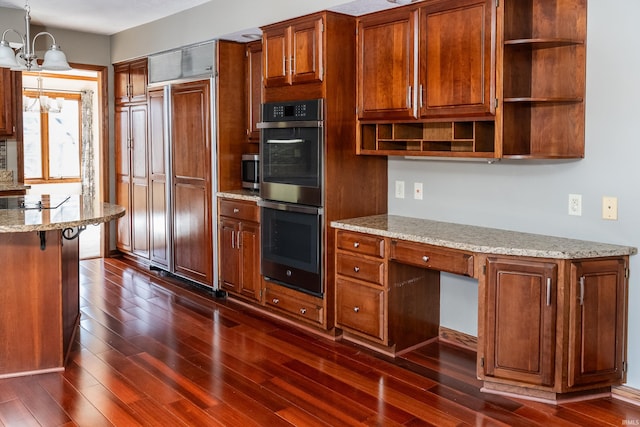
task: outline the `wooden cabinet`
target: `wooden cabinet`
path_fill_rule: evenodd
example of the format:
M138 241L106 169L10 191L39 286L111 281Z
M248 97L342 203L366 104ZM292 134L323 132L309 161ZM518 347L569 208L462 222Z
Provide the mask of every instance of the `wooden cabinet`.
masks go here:
M125 103L146 101L147 93L147 59L145 58L114 65L114 95L116 103Z
M149 237L150 243L149 256L152 264L167 269L169 268L169 242L168 199L167 144L165 136L165 92L163 88L149 89L148 100L148 124L149 188Z
M570 289L568 387L576 387L593 384L620 384L626 380L626 373L624 366L626 347L627 310L626 301L626 269L625 260L617 258L606 260L591 260L572 263Z
M251 300L261 302L262 298L260 267L260 244L259 209L255 202L224 199L219 199L219 252L218 256L219 262L219 284L225 290L239 296L245 297Z
M302 18L284 23L263 27L263 82L265 87L271 87L322 81L323 77L323 40L324 22L322 16L314 16Z
M149 180L148 172L147 133L147 104L143 104L128 104L115 106L115 127L116 131L115 140L116 203L125 207L126 211L125 215L117 220L117 249L149 259L149 220L148 197Z
M177 84L171 87L172 123L171 129L172 181L172 222L174 270L179 275L209 286L213 286L213 242L212 219L211 135L210 86L209 79Z
M246 44L246 83L247 105L247 140L251 142L259 142L260 136L260 131L257 126L261 119L262 87L262 41L257 41Z
M602 258L585 260L537 260L512 257L488 257L486 264L486 281L481 329L485 332L479 347L479 377L485 381L485 389L501 392L517 391L521 394L552 401L594 390L607 390L610 386L622 384L625 380L627 309L627 257Z
M7 68L0 68L0 136L13 136L15 132L15 126L13 114L13 95L12 72Z
M515 0L505 0L498 6L498 18L503 27L498 43L499 49L498 65L499 111L496 124L502 144L503 157L560 158L578 158L584 156L585 88L586 62L585 46L586 36L586 0L570 0L559 3L537 0L523 2Z
M556 315L557 265L551 262L524 261L519 259L504 259L488 258L487 263L487 288L485 330L486 337L485 374L492 377L512 380L532 384L550 386L554 385Z
M317 297L282 286L270 281L265 281L265 305L270 309L302 323L311 325L316 327L326 325L325 316L325 303L322 298Z
M402 247L403 243L365 234L338 230L336 234L336 315L336 326L342 328L345 337L391 354L396 354L405 349L438 336L439 320L439 272L406 264L395 258L394 252L402 258L403 250L393 248ZM413 261L413 257L409 255L409 261Z

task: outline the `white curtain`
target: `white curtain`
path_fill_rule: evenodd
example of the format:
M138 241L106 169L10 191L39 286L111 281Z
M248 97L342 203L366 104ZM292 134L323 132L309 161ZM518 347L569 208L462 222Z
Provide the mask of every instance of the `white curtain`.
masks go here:
M81 158L82 190L83 197L88 200L93 200L95 196L94 156L93 139L93 91L89 90L85 90L81 92L82 110L82 154Z

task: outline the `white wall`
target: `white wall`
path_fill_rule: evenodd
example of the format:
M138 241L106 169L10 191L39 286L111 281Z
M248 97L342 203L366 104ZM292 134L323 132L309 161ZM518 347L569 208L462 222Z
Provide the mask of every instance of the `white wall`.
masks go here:
M389 212L444 221L458 222L640 247L640 138L637 100L640 95L640 50L638 46L640 30L636 20L640 15L640 3L636 0L590 0L588 8L586 142L586 152L584 160L559 162L503 162L495 164L392 159L389 163ZM442 325L475 335L477 328L476 281L443 275L442 286ZM640 323L640 310L635 309L640 297L640 255L631 256L629 311L628 385L640 389L640 329L632 327ZM405 180L407 189L413 188L413 182L424 182L424 201L394 199L394 180ZM619 203L619 219L615 221L601 220L601 200L602 196L617 196ZM571 192L583 195L583 216L568 216L568 196Z

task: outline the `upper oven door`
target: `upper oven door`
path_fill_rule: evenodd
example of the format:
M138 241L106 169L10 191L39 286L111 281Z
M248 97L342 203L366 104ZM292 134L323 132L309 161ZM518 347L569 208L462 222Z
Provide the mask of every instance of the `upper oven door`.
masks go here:
M283 122L263 123L261 135L261 197L264 199L317 206L322 206L322 186L323 178L322 173L323 133L322 122L312 121L310 122Z

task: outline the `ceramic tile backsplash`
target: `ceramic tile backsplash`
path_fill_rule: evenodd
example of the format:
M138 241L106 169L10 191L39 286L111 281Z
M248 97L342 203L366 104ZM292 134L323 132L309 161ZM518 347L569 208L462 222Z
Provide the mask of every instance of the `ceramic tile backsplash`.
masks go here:
M7 144L6 140L0 140L0 170L3 169L7 169Z

